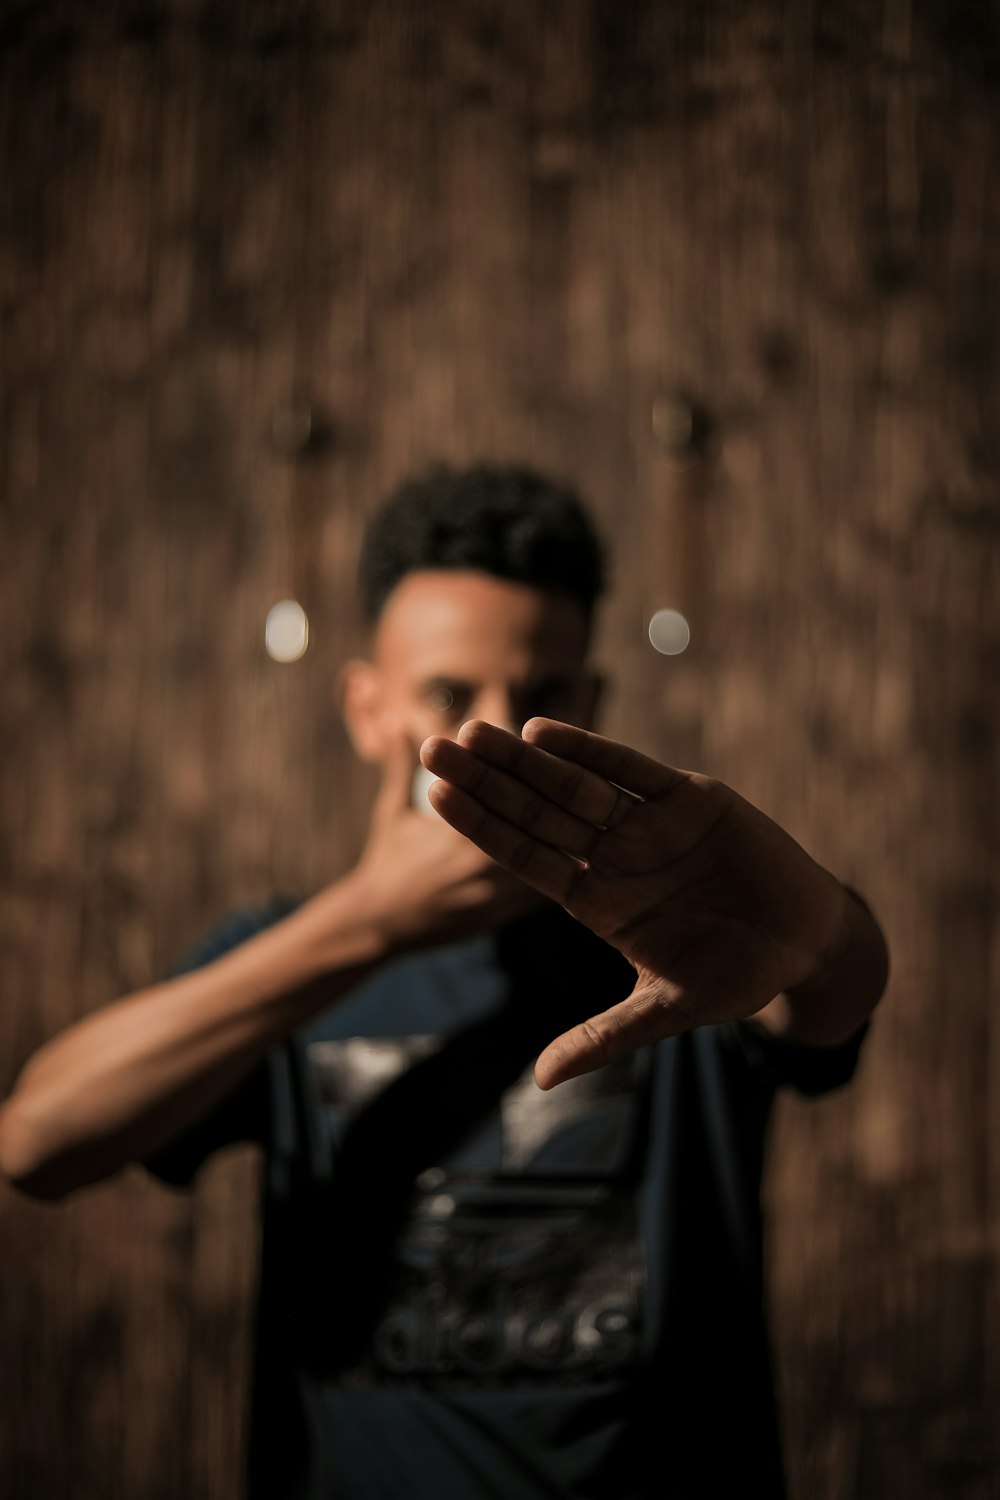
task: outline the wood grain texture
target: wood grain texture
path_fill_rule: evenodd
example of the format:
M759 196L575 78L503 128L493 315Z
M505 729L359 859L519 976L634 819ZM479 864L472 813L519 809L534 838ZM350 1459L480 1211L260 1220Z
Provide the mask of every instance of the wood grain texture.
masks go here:
M1000 364L1000 42L994 10L973 0L854 0L841 6L595 0L201 4L188 0L83 6L38 2L0 6L0 1090L45 1037L94 1006L153 981L224 911L277 890L314 890L348 866L361 843L370 778L352 760L334 701L335 664L357 644L353 586L363 520L395 479L433 458L520 457L580 481L614 545L617 589L603 621L599 652L616 680L606 727L664 758L720 776L761 806L876 906L893 947L893 978L854 1087L821 1103L781 1102L768 1181L770 1286L793 1496L811 1500L985 1500L1000 1493L1000 1105L997 1007ZM0 1480L6 1500L229 1499L240 1494L256 1241L254 1160L240 1150L209 1168L190 1197L155 1188L137 1170L55 1209L0 1194ZM291 593L309 610L313 646L298 665L277 667L261 647L267 607ZM692 402L704 439L690 453L665 450L650 418L658 397ZM683 657L656 657L644 632L655 608L680 605L693 629ZM274 420L291 402L309 405L314 436L295 458L274 443Z

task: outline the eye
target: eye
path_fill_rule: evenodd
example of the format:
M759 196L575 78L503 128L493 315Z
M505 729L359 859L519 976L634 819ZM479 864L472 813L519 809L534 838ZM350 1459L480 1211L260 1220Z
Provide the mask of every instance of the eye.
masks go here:
M428 705L438 711L446 711L454 705L454 694L451 689L443 685L436 685L430 689L427 695Z
M460 684L443 681L431 682L424 693L424 702L431 711L453 718L457 715L461 716L466 710L470 696L469 691Z

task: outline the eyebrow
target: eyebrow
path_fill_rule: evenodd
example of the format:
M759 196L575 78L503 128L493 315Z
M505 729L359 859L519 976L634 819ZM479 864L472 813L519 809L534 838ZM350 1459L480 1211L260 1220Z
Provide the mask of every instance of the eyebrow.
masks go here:
M515 684L518 689L525 691L536 690L543 687L573 684L578 681L581 673L573 671L552 672L530 678L526 682ZM442 686L469 690L476 686L473 682L460 676L443 673L439 673L421 680L420 686L423 691Z
M552 685L562 685L575 683L582 674L577 671L549 672L548 673L530 680L528 687L542 687Z
M437 674L421 681L420 686L421 690L428 691L435 688L444 687L451 689L471 690L473 686L471 682L462 678L445 674Z

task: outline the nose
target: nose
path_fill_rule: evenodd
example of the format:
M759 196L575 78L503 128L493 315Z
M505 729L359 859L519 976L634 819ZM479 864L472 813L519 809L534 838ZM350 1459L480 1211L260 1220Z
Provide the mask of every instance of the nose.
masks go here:
M475 717L520 736L520 727L509 691L502 688L490 691L485 691L476 698L469 717Z

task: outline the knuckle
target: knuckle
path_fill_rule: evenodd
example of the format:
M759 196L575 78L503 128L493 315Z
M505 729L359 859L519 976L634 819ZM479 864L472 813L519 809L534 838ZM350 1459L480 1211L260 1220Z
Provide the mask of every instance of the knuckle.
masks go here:
M462 765L464 788L474 795L480 792L490 776L490 769L483 761L474 756L465 756Z
M591 1050L597 1053L603 1065L609 1063L613 1060L614 1050L612 1045L614 1032L609 1033L604 1029L604 1024L595 1020L590 1020L581 1024L581 1031Z
M574 801L582 786L584 771L579 767L573 767L560 775L558 786L558 794L561 800L570 803Z
M587 871L585 865L572 865L565 873L563 894L566 901L574 905L581 920L588 921L588 917L593 917L596 921L596 912L579 910L581 900L587 888L583 886L583 878ZM589 908L589 903L585 903Z
M579 830L576 842L577 847L572 850L576 857L587 861L591 861L599 845L605 837L603 830L599 827L586 825Z
M533 847L531 841L525 837L515 841L505 862L511 871L518 873L526 868L530 861Z
M542 818L546 809L544 800L539 796L531 796L523 805L520 812L519 822L527 829L535 828Z

